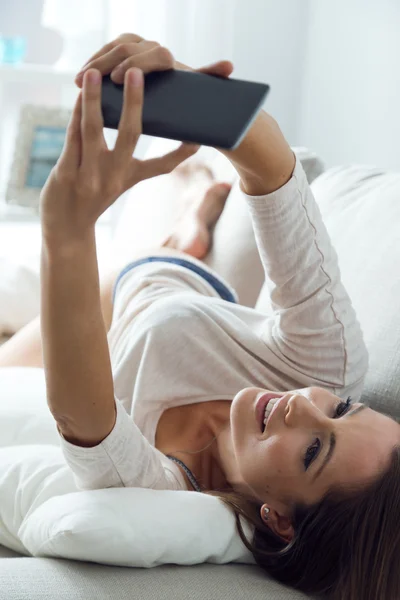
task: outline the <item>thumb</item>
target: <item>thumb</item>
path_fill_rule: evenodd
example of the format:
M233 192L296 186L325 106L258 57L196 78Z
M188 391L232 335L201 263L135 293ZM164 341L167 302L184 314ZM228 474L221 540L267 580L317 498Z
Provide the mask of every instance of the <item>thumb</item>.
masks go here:
M82 102L82 91L79 94L66 131L64 146L58 161L58 164L62 164L64 168L75 170L79 167L81 160L81 148L82 144L81 137Z

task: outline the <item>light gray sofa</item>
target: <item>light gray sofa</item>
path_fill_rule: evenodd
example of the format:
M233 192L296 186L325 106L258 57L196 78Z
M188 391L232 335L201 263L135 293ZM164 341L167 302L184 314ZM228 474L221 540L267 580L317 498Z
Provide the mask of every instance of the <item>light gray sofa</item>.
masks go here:
M400 418L400 314L398 301L400 297L400 175L366 167L333 168L316 179L312 185L326 225L338 254L343 280L352 299L364 332L365 339L370 355L370 369L366 380L363 400L376 409L381 409ZM169 565L148 569L114 567L53 558L26 558L0 547L0 598L6 600L100 600L108 598L154 600L172 597L174 600L235 599L250 598L254 600L294 600L307 597L271 580L256 566L238 564L220 565L205 564L188 567ZM239 296L249 305L265 300L265 291L241 285L240 274L231 266L223 264L226 276L239 290ZM255 263L254 272L259 273L254 241L249 237L246 241L247 261ZM226 219L236 220L238 208L231 203L227 208ZM210 259L218 263L218 242ZM127 213L121 221L126 223Z
M188 567L173 565L166 565L151 569L112 567L52 558L30 558L20 557L11 551L0 547L0 597L4 600L144 600L220 600L224 599L237 600L248 598L255 600L299 600L307 597L265 578L262 572L255 566L234 564L218 565L205 564Z

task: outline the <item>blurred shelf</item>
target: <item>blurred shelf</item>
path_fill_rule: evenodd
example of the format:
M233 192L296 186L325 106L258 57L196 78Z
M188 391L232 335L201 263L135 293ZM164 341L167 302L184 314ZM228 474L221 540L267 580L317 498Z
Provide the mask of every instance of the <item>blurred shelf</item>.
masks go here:
M5 203L5 201L0 198L0 223L40 223L40 215L35 211L27 207ZM112 221L111 217L110 210L106 210L100 217L97 222L100 225L109 227Z
M23 64L17 65L0 64L0 83L22 82L29 83L44 83L70 85L75 85L74 80L78 70L65 71L57 70L53 66L49 65Z

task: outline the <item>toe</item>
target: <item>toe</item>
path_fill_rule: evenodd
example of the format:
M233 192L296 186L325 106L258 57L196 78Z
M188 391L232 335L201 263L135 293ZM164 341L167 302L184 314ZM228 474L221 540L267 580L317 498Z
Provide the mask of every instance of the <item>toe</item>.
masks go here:
M213 226L217 221L221 215L232 186L226 183L219 183L211 186L207 191L201 203L196 212L197 218L205 223L207 227Z
M213 185L212 185L207 192L207 194L219 195L220 196L225 196L227 197L232 188L231 184L227 183L217 183Z

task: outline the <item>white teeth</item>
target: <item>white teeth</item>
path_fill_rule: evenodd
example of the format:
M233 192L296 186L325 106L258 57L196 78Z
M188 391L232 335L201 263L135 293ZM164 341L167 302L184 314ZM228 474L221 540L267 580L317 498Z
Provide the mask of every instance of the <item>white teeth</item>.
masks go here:
M271 399L267 404L265 411L264 425L266 424L270 414L274 406L279 399L280 398L275 398L277 399Z

